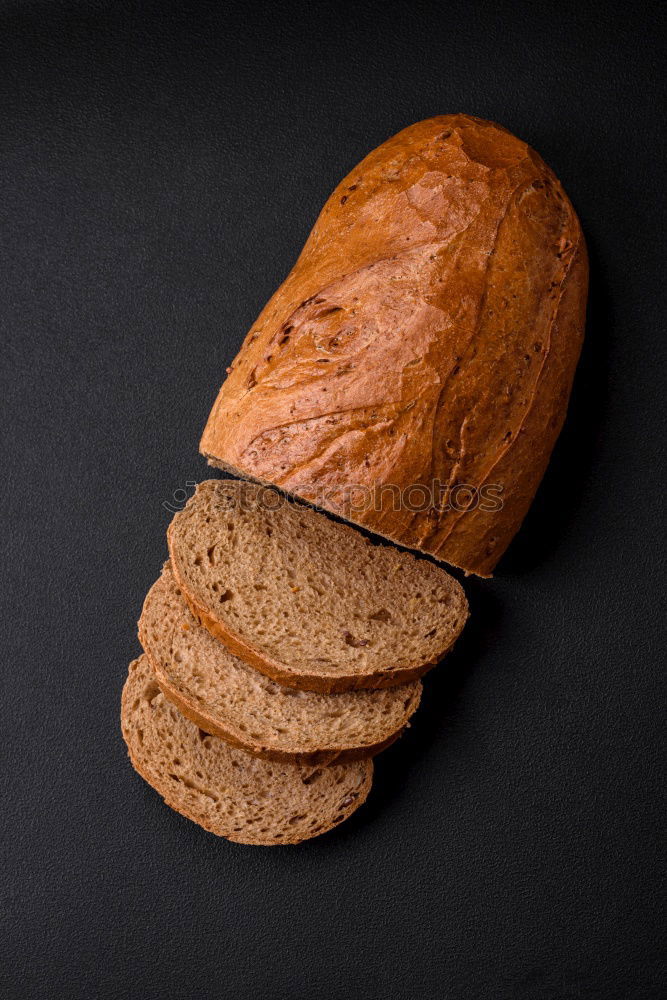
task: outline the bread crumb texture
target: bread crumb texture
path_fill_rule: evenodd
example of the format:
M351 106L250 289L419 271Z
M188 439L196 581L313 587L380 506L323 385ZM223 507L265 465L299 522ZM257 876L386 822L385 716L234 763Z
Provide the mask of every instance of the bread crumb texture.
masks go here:
M198 623L187 605L167 563L146 598L139 625L140 638L161 688L183 713L207 730L248 751L267 757L333 759L343 754L349 758L376 752L402 730L419 704L422 684L418 681L378 691L356 691L330 695L283 687L235 656Z
M371 787L373 766L370 759L319 766L270 762L252 756L201 730L186 718L167 700L157 684L146 655L131 663L122 696L121 723L131 762L140 775L160 794L168 805L212 833L243 844L264 845L294 844L326 832L345 820L364 802Z
M255 484L212 480L201 483L185 508L174 517L168 533L172 569L178 584L197 618L237 654L284 685L330 693L359 688L383 688L414 679L441 659L460 633L467 616L467 603L460 584L436 564L383 544L373 544L358 531Z

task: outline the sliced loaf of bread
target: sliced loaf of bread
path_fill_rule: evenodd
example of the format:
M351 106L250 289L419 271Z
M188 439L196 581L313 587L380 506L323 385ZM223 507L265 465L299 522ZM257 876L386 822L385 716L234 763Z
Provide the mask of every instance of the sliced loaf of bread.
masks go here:
M138 772L163 798L169 806L213 833L239 843L259 845L294 844L321 834L344 821L363 803L371 787L373 767L371 759L317 767L266 761L229 746L226 742L205 733L179 713L158 687L147 657L143 656L131 664L122 697L121 718L122 730L132 764Z
M422 686L419 680L381 691L355 691L331 695L285 688L239 659L195 620L166 562L161 575L147 595L139 623L139 636L161 689L183 714L205 730L244 750L269 759L315 763L373 755L395 740L418 705Z
M290 501L267 486L228 480L211 480L201 483L184 509L175 515L167 533L173 573L195 617L236 655L283 685L325 693L392 686L416 679L439 661L457 638L467 618L467 601L457 581L435 564L387 545L373 544L358 531L310 508Z

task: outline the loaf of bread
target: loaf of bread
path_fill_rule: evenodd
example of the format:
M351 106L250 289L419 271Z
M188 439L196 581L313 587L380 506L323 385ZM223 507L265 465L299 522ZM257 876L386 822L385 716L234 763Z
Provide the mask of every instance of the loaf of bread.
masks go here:
M461 114L432 118L409 127L373 151L343 180L326 203L294 267L249 332L212 409L199 447L211 463L234 474L274 485L397 542L479 575L489 575L520 525L534 495L563 422L583 335L587 286L587 254L578 219L559 181L535 151L498 125Z
M418 681L377 691L356 691L331 695L285 688L235 656L195 620L167 564L146 597L139 624L139 636L160 688L185 716L207 732L220 737L232 745L268 759L314 764L375 755L395 740L419 705L422 683Z
M247 482L213 480L201 483L183 510L176 514L167 532L172 572L195 617L237 656L283 685L328 694L367 688L385 688L414 680L437 663L457 638L467 618L467 602L459 583L434 563L387 545L374 545L356 530L270 490Z
M199 447L210 462L242 481L205 481L168 527L169 562L146 598L138 630L146 654L131 665L122 700L122 729L133 765L172 807L216 834L247 844L293 844L337 826L365 800L372 782L372 756L397 738L420 702L422 674L436 664L456 641L468 615L461 585L432 561L371 540L340 518L470 573L489 576L528 510L562 425L583 337L588 275L586 248L576 214L556 176L530 147L496 124L465 115L448 115L412 125L368 155L337 187L321 213L296 264L249 332L214 404Z
M225 742L204 732L180 714L162 693L154 678L147 658L143 656L131 664L122 696L121 715L122 731L133 767L163 798L169 806L213 833L239 843L259 845L294 844L325 832L349 817L365 800L371 787L373 766L370 759L318 767L262 760L230 746Z

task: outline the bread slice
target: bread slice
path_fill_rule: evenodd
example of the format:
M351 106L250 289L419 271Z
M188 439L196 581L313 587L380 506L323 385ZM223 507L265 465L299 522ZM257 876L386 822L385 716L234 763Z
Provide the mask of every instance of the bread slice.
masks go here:
M459 635L467 616L467 604L461 586L439 566L387 545L374 545L356 530L288 499L274 490L246 482L211 480L201 483L184 509L175 515L167 533L173 573L195 617L236 655L283 685L325 693L394 686L417 678L438 662Z
M266 761L229 746L226 742L202 732L195 724L184 718L159 689L147 658L143 656L131 664L122 696L121 723L131 762L140 775L161 795L169 806L213 833L243 844L272 845L297 843L325 832L347 819L365 800L371 787L373 767L371 759L318 767Z
M161 576L147 594L139 624L139 636L161 689L185 716L207 731L246 751L270 759L313 763L369 756L383 749L396 739L419 704L422 686L420 680L379 691L359 691L330 695L285 688L240 660L195 620L173 576L169 562L164 565Z

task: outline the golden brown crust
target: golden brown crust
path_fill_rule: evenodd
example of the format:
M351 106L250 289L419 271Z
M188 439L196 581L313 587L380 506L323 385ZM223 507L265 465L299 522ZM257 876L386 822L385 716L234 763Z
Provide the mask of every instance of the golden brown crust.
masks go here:
M489 575L521 523L538 486L563 421L583 335L588 273L585 245L577 217L558 179L532 149L498 125L463 115L449 115L414 124L372 152L340 184L325 205L296 264L250 330L213 407L199 447L212 463L274 485L402 544L479 575ZM415 484L450 500L452 488L468 486L475 490L473 506L465 510L465 490L450 509L387 503L388 484L405 494ZM485 509L488 488L501 487L502 510Z
M370 674L338 674L334 676L302 672L302 667L297 675L279 661L262 655L239 636L227 628L219 621L210 616L204 606L188 592L187 582L179 572L177 556L172 549L170 526L167 533L172 571L184 598L194 617L216 638L243 661L284 686L302 690L309 690L323 694L337 694L354 690L377 689L395 686L418 679L438 664L431 661L414 667L380 671ZM456 637L441 655L446 655L453 645Z

